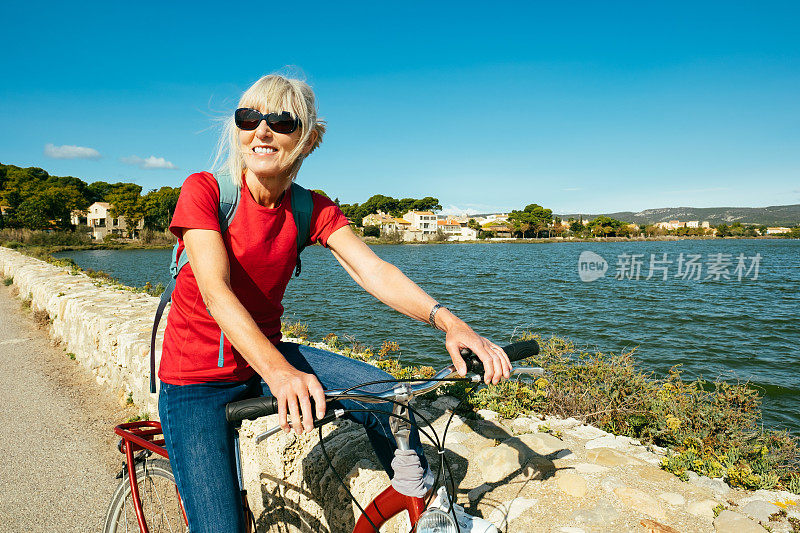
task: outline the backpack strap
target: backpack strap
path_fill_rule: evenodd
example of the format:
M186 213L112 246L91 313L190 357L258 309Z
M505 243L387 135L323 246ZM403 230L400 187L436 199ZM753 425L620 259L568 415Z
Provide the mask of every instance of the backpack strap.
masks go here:
M227 230L235 215L241 198L241 188L234 184L228 173L221 173L214 175L218 185L220 197L218 212L221 233L224 234Z
M155 373L155 350L156 338L159 324L167 304L171 301L171 297L175 287L178 274L189 261L187 253L178 253L179 246L177 242L173 249L170 265L171 279L160 298L151 332L150 355L150 393L156 393ZM226 232L236 213L241 196L241 189L235 185L227 172L213 175L218 185L220 200L219 198L218 216L221 233ZM223 366L224 334L221 333L219 353L218 366Z
M301 265L300 254L307 245L310 238L310 232L311 218L313 210L313 200L311 192L293 181L291 188L291 204L292 212L297 229L297 260L295 273L295 277L299 276L301 269Z

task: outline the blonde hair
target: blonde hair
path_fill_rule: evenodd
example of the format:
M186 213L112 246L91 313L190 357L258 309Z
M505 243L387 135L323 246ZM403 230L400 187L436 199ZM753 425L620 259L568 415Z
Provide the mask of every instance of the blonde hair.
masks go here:
M300 138L295 148L281 162L281 168L289 170L290 180L295 180L305 156L304 151L316 131L316 136L310 149L309 154L319 146L326 130L325 122L318 118L314 93L310 86L302 80L289 78L276 74L270 74L262 77L243 93L237 107L250 107L271 112L289 111L300 120ZM216 172L228 173L236 186L242 187L242 175L245 165L239 140L239 131L234 122L233 113L224 119L221 135L218 144L216 157L212 166Z

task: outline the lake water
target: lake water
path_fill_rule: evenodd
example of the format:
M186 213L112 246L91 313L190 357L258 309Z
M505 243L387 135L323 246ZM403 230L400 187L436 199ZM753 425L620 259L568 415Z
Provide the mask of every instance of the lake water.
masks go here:
M561 335L588 349L611 352L637 347L637 357L645 368L663 375L674 365L681 364L687 376L748 380L763 390L765 423L800 431L800 240L684 240L650 242L514 244L510 243L376 246L372 249L384 259L397 265L412 279L484 335L502 345L517 331L527 328L544 336ZM331 331L342 337L350 334L361 342L378 348L385 339L399 342L403 361L438 366L449 360L443 346L443 335L386 307L357 286L326 249L316 246L303 251L303 274L290 282L285 299L285 319L307 322L312 339L318 340ZM105 270L129 286L168 281L169 251L97 251L62 252L84 267ZM585 278L592 263L608 265L604 276L590 282L581 280L578 265L582 252L592 252L599 257L586 257ZM641 260L638 278L634 265Z

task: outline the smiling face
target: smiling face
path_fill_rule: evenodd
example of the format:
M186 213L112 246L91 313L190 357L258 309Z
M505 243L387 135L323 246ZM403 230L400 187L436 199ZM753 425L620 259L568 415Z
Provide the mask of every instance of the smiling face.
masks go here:
M295 178L304 160L321 142L326 129L324 120L318 119L313 91L305 82L277 75L268 75L261 78L244 92L236 108L249 108L264 112L287 112L299 120L297 129L290 134L274 133L262 120L255 130L243 131L237 127L233 114L224 120L223 135L219 142L217 157L214 164L217 170L229 175L231 181L238 187L242 187L242 177L247 172L266 179L285 178L290 181ZM220 160L224 160L223 165L217 165ZM246 120L247 115L241 118Z
M239 130L238 134L241 151L247 172L258 178L267 179L288 175L290 165L286 165L290 155L297 145L301 138L300 128L289 134L276 133L270 129L265 120L262 120L255 130ZM269 110L261 108L261 113L265 113Z

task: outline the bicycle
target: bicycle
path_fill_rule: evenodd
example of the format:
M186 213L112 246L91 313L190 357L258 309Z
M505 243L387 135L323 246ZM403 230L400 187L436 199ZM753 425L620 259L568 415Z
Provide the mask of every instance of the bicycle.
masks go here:
M416 426L437 448L440 465L428 498L401 494L391 484L364 508L353 498L342 477L333 469L346 492L361 511L352 533L374 533L391 518L404 511L408 512L412 530L418 533L435 533L460 532L452 502L456 486L446 487L448 511L429 507L444 471L449 471L449 465L443 452L449 419L440 439L428 420L412 407L411 403L414 398L432 391L447 382L466 381L481 385L484 370L481 361L468 350L461 350L469 373L465 378L458 375L453 364L446 367L427 380L413 379L389 379L361 384L345 389L325 391L326 401L355 400L365 403L391 402L390 426L399 450L410 450L409 439L412 427ZM187 520L168 459L160 423L156 421L139 421L119 424L114 430L121 438L117 448L125 455L125 463L117 477L121 480L113 496L106 514L104 533L117 533L137 530L141 533L170 532L189 532ZM234 447L247 533L255 532L256 522L248 503L247 493L244 489L239 442L239 428L243 420L252 420L277 413L277 403L275 397L259 397L229 403L226 407L226 419L234 426ZM531 339L503 347L513 363L539 354L539 345ZM333 467L323 443L321 427L356 410L332 409L313 425L320 431L320 445L328 463ZM543 369L534 367L513 367L511 375L515 376L543 374ZM396 387L381 393L359 391L361 387L392 382ZM280 431L282 427L274 427L256 437L256 444ZM426 424L424 428L410 419L409 412Z

